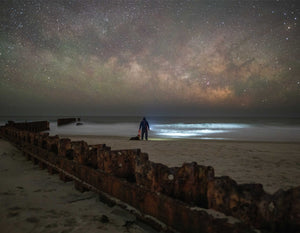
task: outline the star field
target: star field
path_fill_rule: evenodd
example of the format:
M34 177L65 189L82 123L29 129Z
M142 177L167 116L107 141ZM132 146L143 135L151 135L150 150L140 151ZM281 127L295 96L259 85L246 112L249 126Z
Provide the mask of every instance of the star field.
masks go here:
M53 1L42 0L26 1L5 1L0 2L0 66L1 70L0 89L0 107L2 115L13 114L104 114L165 114L240 113L300 114L300 64L299 3L293 0L247 1L101 1L89 0Z

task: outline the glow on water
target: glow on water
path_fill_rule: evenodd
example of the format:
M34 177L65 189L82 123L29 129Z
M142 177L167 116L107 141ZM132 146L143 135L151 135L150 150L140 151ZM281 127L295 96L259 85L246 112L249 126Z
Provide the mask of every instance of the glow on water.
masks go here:
M195 124L185 123L178 123L176 124L156 124L152 127L157 128L181 128L185 129L188 128L213 129L227 129L242 128L246 128L250 126L247 124L229 123L199 123Z
M177 137L199 137L206 136L210 134L215 134L228 133L233 131L236 129L247 128L248 126L247 124L243 124L223 123L205 123L191 124L179 123L177 124L156 124L151 127L151 129L155 134L159 136L172 137L176 138Z
M157 134L162 136L179 137L185 137L198 136L202 136L207 134L218 133L231 132L228 130L211 130L207 129L201 130L172 130L162 129L157 132Z

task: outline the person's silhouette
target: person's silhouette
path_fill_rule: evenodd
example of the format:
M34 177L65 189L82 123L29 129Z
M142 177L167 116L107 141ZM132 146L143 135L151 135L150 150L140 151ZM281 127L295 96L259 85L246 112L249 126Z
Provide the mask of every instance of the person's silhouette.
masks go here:
M140 131L141 129L141 138L143 141L145 135L145 140L148 140L148 136L149 124L145 117L144 117L140 123L139 130Z

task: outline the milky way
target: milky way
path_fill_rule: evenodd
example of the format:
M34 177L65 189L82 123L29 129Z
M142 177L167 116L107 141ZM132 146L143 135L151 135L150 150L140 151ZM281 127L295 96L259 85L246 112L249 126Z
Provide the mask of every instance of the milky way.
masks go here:
M1 77L0 84L1 98L0 103L1 115L16 114L78 114L82 115L101 114L221 114L230 113L249 114L259 113L282 114L300 114L300 42L299 23L300 10L298 1L223 1L94 1L88 0L56 1L52 0L18 1L2 0L0 4L1 11L0 56Z

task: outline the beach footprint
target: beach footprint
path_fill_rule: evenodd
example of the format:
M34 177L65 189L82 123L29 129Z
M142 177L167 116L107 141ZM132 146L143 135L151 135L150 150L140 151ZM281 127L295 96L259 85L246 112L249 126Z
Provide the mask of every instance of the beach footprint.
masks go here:
M5 156L6 158L8 154L5 152L4 152L0 154L0 160L4 158Z
M51 229L59 227L58 226L58 224L56 223L50 223L52 224L48 224L44 227L47 229Z
M27 218L26 217L26 221L30 223L38 223L40 220L36 217L32 216Z
M73 217L71 218L69 218L65 219L64 224L63 223L64 227L73 227L77 225L78 225L78 224L77 220Z
M7 218L11 218L19 216L19 212L17 211L11 211L7 214Z

